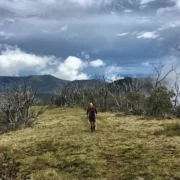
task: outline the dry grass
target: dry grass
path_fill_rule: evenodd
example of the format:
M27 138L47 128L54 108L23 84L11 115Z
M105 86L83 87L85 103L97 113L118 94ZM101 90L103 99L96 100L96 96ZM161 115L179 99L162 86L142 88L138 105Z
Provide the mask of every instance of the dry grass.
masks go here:
M85 116L85 112L80 109L56 109L48 109L44 114L39 117L38 123L35 127L17 131L1 135L0 146L0 153L5 153L14 158L21 163L19 175L19 179L24 179L28 177L33 180L82 180L87 179L91 180L95 179L100 180L155 180L176 180L180 179L180 137L178 133L167 135L165 130L173 129L178 130L171 124L177 124L179 120L159 120L151 119L147 120L141 117L125 116L118 116L113 113L100 113L97 122L97 131L91 134L89 130L89 125Z

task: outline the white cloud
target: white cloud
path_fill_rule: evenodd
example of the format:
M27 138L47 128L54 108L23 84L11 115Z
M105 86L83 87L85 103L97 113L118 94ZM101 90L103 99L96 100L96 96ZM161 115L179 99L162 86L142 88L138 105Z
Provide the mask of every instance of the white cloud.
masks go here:
M70 56L63 60L54 56L42 56L33 54L29 54L23 51L17 47L14 47L6 45L0 45L0 75L13 76L17 76L21 75L22 71L31 72L34 74L50 74L61 79L69 80L73 80L88 79L89 77L84 71L84 69L89 67L91 66L96 69L98 70L99 67L103 66L104 72L105 77L110 80L114 80L122 78L119 74L128 71L118 66L113 65L111 66L106 66L106 65L103 61L99 59L92 61L88 62L74 56ZM84 52L81 53L84 54Z
M144 38L145 39L155 39L160 35L157 35L155 31L151 32L142 32L138 34L137 38L140 39Z
M102 60L98 59L97 60L91 61L90 64L91 66L96 67L100 67L105 65L105 64Z
M46 30L42 30L43 33L48 33L50 32Z
M71 80L77 80L84 79L88 79L88 78L87 74L86 74L82 72L81 71L87 65L86 62L84 62L80 59L76 57L72 56L69 56L64 62L60 63L58 67L57 68L56 72L53 73L53 75L62 79Z
M13 36L14 34L13 33L9 33L2 31L0 31L0 37L5 37L3 38L7 39Z
M142 5L147 4L156 0L141 0L140 4Z
M129 34L128 32L124 32L126 33L122 33L115 35L118 36L125 36Z
M17 47L15 47L0 45L0 75L15 76L19 76L23 72L29 72L35 74L50 74L56 77L67 80L72 80L89 79L89 75L84 71L89 67L93 68L92 72L99 72L104 75L105 75L106 79L112 80L121 79L123 74L128 74L132 76L137 74L141 72L142 73L146 74L149 69L148 65L149 65L148 61L144 63L140 64L139 68L136 66L121 67L117 65L109 65L105 64L102 60L98 59L90 62L85 61L80 58L74 56L70 56L63 60L54 56L44 56L26 53ZM87 55L83 51L82 54Z
M87 65L87 63L76 57L70 56L66 59L62 61L54 56L42 56L33 54L29 54L16 47L6 46L2 46L1 44L0 49L1 47L0 60L0 75L7 75L16 76L20 75L22 71L32 71L37 74L50 74L56 76L56 77L68 80L82 79L86 79L88 78L87 74L83 73L82 71Z
M17 22L16 21L15 19L6 19L6 22L13 23Z
M146 67L150 66L150 63L148 62L143 62L142 65Z
M107 66L105 70L105 76L107 80L112 81L119 79L120 79L124 78L119 74L122 74L124 72L123 68L122 68L118 66L113 65L111 66Z
M67 26L64 26L60 29L61 30L56 32L62 32L67 30L69 28Z
M81 53L82 58L89 59L90 59L90 55L83 51Z
M129 9L127 9L123 11L126 13L131 13L133 11Z
M60 33L65 31L69 28L66 26L64 26L59 30L54 31L56 30L42 30L43 33L49 33L53 34L56 33Z
M140 8L143 9L147 7L149 3L154 1L156 0L141 0L140 3Z
M112 74L108 76L106 76L107 81L111 82L116 80L123 79L125 78L121 76L119 76L116 74Z
M174 22L167 23L162 26L159 28L158 27L158 31L162 31L167 30L171 28L175 28L180 26L180 21L172 21Z
M138 18L140 23L146 23L150 22L150 18L145 16L140 17Z
M4 51L3 49L0 55L0 75L19 75L19 73L23 70L30 70L32 69L36 71L37 72L42 70L47 67L49 63L55 60L55 57L53 56L39 56L32 54L28 54L20 50L19 48L15 47L6 46Z

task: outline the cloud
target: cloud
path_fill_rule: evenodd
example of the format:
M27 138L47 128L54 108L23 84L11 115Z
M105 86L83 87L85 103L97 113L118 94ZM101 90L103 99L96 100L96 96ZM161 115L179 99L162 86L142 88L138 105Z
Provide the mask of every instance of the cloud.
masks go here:
M156 2L156 0L141 0L140 3L140 9L144 9L148 7L149 3L154 2Z
M9 46L5 46L1 45L0 48L1 48L0 61L0 75L19 76L22 70L23 71L30 71L36 74L46 74L48 73L57 77L60 78L68 80L82 79L86 79L89 77L84 73L82 71L87 63L76 57L70 56L66 59L63 62L61 59L57 58L54 56L42 56L33 54L29 54L16 47Z
M149 61L145 61L144 63L139 63L137 68L136 64L132 64L128 66L121 66L117 64L111 63L106 64L103 60L99 59L91 61L84 60L75 56L69 56L64 59L53 56L46 56L38 55L31 53L24 52L20 48L7 45L0 45L0 75L15 76L20 76L24 72L30 72L31 76L33 74L41 75L46 74L50 74L61 79L69 80L73 80L88 79L93 75L97 74L105 75L106 79L113 80L119 79L125 76L134 76L140 74L145 74L151 73L151 69L149 67ZM84 52L80 53L85 56L88 55Z
M168 55L164 57L163 56L161 64L158 66L156 66L159 71L160 73L161 71L161 75L160 78L162 78L171 70L172 66L176 69L176 72L175 71L173 71L166 77L165 82L165 84L171 91L173 87L174 88L175 83L176 79L176 74L177 73L175 72L180 73L180 67L179 60L179 56L172 55ZM180 77L177 82L179 87L180 87ZM156 72L155 77L157 77L157 73ZM161 68L162 66L162 70Z
M64 26L60 29L61 30L56 32L62 32L67 30L69 28L67 26Z
M17 21L14 19L6 19L6 22L11 23L15 23Z
M52 62L57 60L56 59L54 56L38 56L34 54L29 54L25 52L21 51L22 50L16 47L6 46L1 46L2 51L1 49L0 60L0 75L8 75L15 76L19 75L21 71L32 70L32 69L36 72L42 71L44 68L48 68L48 65L51 65Z
M97 60L91 61L90 64L91 66L96 67L100 67L105 65L105 64L102 60L98 59Z
M88 60L89 58L90 60L90 55L84 51L82 51L80 55L83 59L84 59L84 58Z
M43 33L48 33L50 32L46 30L42 30Z
M64 77L57 68L62 63L69 57L80 58L83 62L88 61L90 70L86 73L85 78L96 71L94 70L104 69L114 64L124 70L124 73L131 75L131 70L135 73L143 74L147 72L139 70L139 65L145 61L151 60L163 55L168 54L173 42L177 40L179 36L178 26L179 28L179 21L177 12L172 11L166 16L156 14L157 9L164 8L178 8L177 1L171 0L82 0L45 0L47 1L39 0L34 1L26 0L17 1L13 0L0 0L0 20L3 24L0 37L1 43L7 43L11 45L17 44L18 47L21 47L23 53L37 56L42 58L52 54L57 63L57 67L49 67L39 72L49 72L59 77ZM104 61L107 65L96 67L90 66L90 61L99 59ZM75 77L79 79L79 74L84 73L84 69L78 69ZM5 36L5 33L13 33L13 36ZM17 72L18 76L22 74L23 69ZM66 75L65 78L72 79ZM152 39L152 41L147 41L147 39ZM57 60L60 56L62 60ZM84 51L85 55L80 54ZM34 65L32 69L36 69ZM146 7L141 9L141 6ZM134 71L136 67L138 70Z
M141 0L140 3L142 5L147 4L156 0Z
M157 35L155 31L153 32L144 32L138 33L140 34L136 37L139 39L155 39L160 35Z
M54 17L54 14L59 15L67 15L68 17L69 12L67 12L73 10L76 14L72 13L73 15L78 14L78 10L85 10L89 11L89 9L93 9L106 8L104 7L109 6L117 0L97 0L99 1L91 0L60 0L62 1L54 0L48 0L44 1L40 0L32 1L28 1L24 0L20 1L13 1L1 0L1 4L0 6L4 11L9 12L7 13L9 16L9 13L15 15L17 17L21 16L22 17L27 17L25 16L32 17L36 16L40 17L44 17L44 18L49 16Z
M64 26L59 29L61 30L42 30L43 33L50 33L52 34L56 33L60 33L65 31L69 28L66 26Z
M84 79L88 79L88 75L80 71L87 65L87 64L80 59L76 57L70 56L63 62L58 65L57 69L53 74L53 75L62 79L71 80L77 80Z
M0 75L7 76L18 76L23 72L28 71L34 74L50 74L61 79L69 80L73 80L88 79L89 75L83 71L85 70L83 69L91 67L95 69L102 67L102 66L105 67L105 71L107 70L108 75L110 76L110 70L108 65L107 67L103 61L99 59L88 62L89 61L85 61L80 58L74 56L70 56L63 60L62 58L58 58L54 56L47 56L37 55L32 53L28 53L21 50L20 48L7 45L0 45ZM85 57L88 55L84 52L80 53ZM115 73L117 72L112 72ZM114 74L113 75L115 78Z
M0 37L2 37L6 39L8 39L14 35L13 33L9 33L2 31L0 31Z
M130 9L128 9L124 10L125 13L129 13L134 12Z
M149 67L150 65L150 63L148 62L144 62L141 64L145 67Z
M162 15L162 14L166 15L173 12L180 12L180 0L171 0L170 2L174 4L170 7L162 7L158 9L157 8L157 13L158 15Z
M105 70L105 76L107 80L112 81L119 79L120 79L124 78L119 74L121 74L123 73L123 69L121 67L113 65L109 66L107 66Z
M170 22L163 25L159 28L158 27L158 31L162 31L167 30L171 28L176 28L180 26L180 21L175 21L177 20Z
M115 35L118 36L125 36L129 34L129 32L124 32L126 33L122 33Z

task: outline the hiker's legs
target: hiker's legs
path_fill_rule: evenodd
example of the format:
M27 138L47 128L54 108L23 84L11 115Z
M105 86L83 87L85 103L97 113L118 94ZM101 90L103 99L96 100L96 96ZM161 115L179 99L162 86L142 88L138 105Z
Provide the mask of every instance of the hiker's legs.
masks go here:
M93 131L95 131L95 120L93 123Z
M93 132L93 123L94 122L90 121L91 128L91 132Z
M95 121L91 121L90 123L91 127L91 132L95 131Z
M91 132L95 131L95 116L89 116L89 119L91 127Z

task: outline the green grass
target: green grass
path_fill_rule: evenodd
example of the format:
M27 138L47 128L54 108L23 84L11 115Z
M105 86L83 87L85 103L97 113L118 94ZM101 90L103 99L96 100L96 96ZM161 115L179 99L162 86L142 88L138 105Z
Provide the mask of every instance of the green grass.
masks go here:
M162 135L163 134L169 136L180 136L180 123L175 123L167 125L164 129L158 130L155 132L155 135Z
M170 136L167 132L167 127L179 127L178 120L158 120L154 119L148 120L144 118L136 116L121 116L114 113L99 113L97 121L97 130L94 134L89 131L89 125L86 118L85 113L82 109L49 109L42 115L38 118L38 124L34 127L8 133L0 136L0 153L6 153L10 157L21 163L18 175L18 179L23 179L20 177L29 177L33 180L103 180L176 180L180 179L180 137L178 133L175 133ZM173 133L175 131L179 132L176 128L170 128Z

